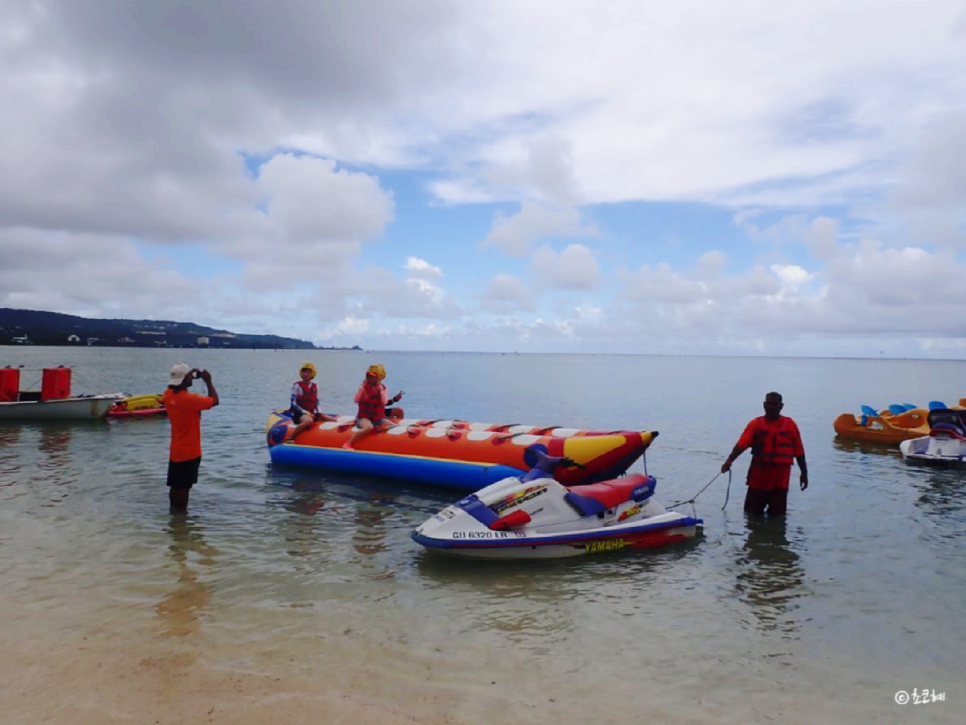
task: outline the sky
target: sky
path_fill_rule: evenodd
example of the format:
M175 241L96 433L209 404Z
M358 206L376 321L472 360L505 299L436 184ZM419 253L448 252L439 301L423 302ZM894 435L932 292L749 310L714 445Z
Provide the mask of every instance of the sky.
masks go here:
M767 0L485 0L0 0L0 306L100 317L186 321L242 333L284 335L326 346L361 346L366 349L660 354L963 358L966 352L966 8L960 0L814 0L778 4Z

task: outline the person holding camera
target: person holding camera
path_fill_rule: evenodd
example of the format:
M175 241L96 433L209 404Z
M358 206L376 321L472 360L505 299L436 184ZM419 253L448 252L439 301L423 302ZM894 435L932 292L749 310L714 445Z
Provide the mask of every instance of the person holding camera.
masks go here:
M217 406L220 401L209 372L178 363L171 368L167 387L163 394L163 400L171 427L171 438L167 480L171 513L186 513L191 487L197 482L202 453L201 440L201 412ZM194 379L203 379L207 388L207 396L199 395L188 392Z

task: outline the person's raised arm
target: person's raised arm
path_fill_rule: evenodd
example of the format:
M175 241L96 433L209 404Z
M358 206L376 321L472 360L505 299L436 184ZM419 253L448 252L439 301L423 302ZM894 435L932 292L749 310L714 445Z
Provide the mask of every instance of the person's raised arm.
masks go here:
M220 401L218 394L212 380L210 372L206 370L201 370L200 375L201 379L205 382L207 389L207 396L213 399L212 407L219 405Z

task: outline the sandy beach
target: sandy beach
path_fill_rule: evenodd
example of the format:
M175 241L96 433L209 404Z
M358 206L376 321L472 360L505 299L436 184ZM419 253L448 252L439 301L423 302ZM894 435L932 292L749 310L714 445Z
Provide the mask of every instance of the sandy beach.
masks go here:
M231 665L228 650L214 652L199 640L190 597L182 597L162 613L163 621L139 622L75 612L52 612L41 606L0 600L3 650L0 656L0 699L7 723L72 723L96 725L107 723L370 723L447 723L472 722L454 714L464 699L450 688L422 681L414 691L413 674L389 679L377 670L347 663L346 652L355 649L350 632L324 644L330 665L301 675L292 673L302 668L291 662L267 662L279 654L250 648L243 658L259 666Z
M941 703L929 708L903 710L860 696L850 699L840 693L857 691L867 677L860 672L840 673L825 693L802 677L777 675L759 694L748 691L748 683L682 678L670 688L658 677L634 676L606 682L550 668L527 668L517 661L501 667L492 661L473 672L459 671L459 654L436 651L435 656L391 642L374 642L349 628L271 643L213 641L199 631L197 602L186 592L145 618L145 612L125 607L83 611L54 610L42 603L1 599L0 703L7 723L67 723L83 725L114 723L216 723L227 725L346 723L356 725L410 723L449 725L476 723L634 723L644 718L663 723L764 723L861 725L874 719L881 723L954 723L953 709Z

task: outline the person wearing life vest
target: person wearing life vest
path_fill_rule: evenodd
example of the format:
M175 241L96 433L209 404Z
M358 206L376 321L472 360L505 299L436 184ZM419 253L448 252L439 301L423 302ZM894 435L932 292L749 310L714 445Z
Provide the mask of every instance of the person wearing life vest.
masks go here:
M779 414L783 408L782 396L776 392L769 392L763 404L765 415L750 421L727 459L721 467L721 473L729 471L734 461L749 447L752 451L752 460L748 470L747 483L748 487L744 507L746 513L757 515L767 513L771 516L785 516L792 463L797 462L800 472L800 487L803 492L808 486L807 466L802 441L797 425L791 418Z
M300 380L294 383L291 392L290 413L293 421L296 425L290 434L289 439L294 438L314 422L319 421L333 421L338 419L334 416L326 415L319 410L319 403L318 386L313 380L318 373L313 363L305 362L300 370Z
M389 398L386 386L382 383L386 375L383 365L378 364L369 366L364 381L355 394L354 400L358 405L356 423L357 427L343 447L351 450L358 440L378 429L383 430L396 424L391 418L387 417L386 406L398 402L405 395L403 390L393 397Z

